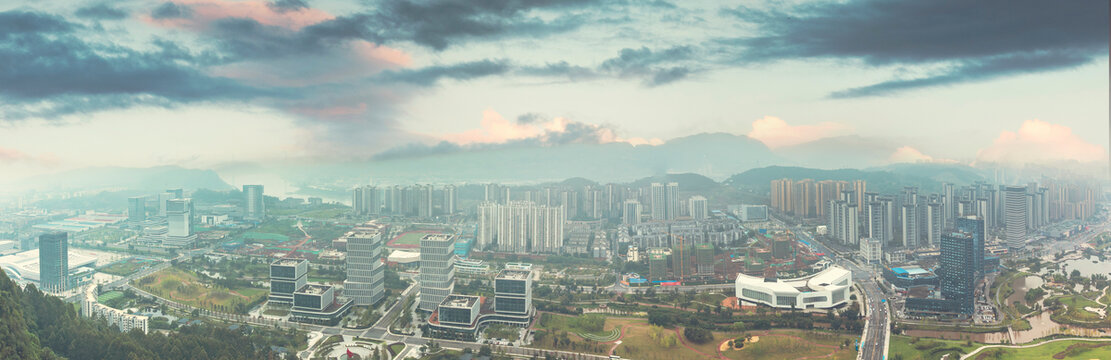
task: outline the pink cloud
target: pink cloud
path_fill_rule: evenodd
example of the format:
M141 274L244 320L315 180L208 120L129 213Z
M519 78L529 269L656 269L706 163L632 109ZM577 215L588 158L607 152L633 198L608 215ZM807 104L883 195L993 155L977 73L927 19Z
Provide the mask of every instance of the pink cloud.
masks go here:
M333 19L333 15L317 9L305 8L280 12L270 8L265 1L232 1L210 0L182 0L175 3L191 8L192 15L186 18L156 19L145 17L146 21L165 26L198 29L204 28L209 23L215 20L227 18L249 18L265 25L282 27L292 30L298 30L306 26Z
M215 67L210 70L211 75L250 81L269 86L303 86L345 81L355 78L367 77L387 69L394 69L409 66L412 62L410 55L402 51L384 46L376 45L363 40L351 41L319 53L305 54L275 58L239 62Z
M0 147L0 162L13 162L27 160L32 159L29 155L21 151L15 149L9 148Z
M956 160L936 158L923 153L917 149L910 146L904 146L899 148L890 156L888 160L893 163L918 163L922 162L933 163L955 163Z
M548 121L523 124L506 119L502 115L491 109L487 109L483 113L479 128L452 134L444 134L435 137L440 139L461 145L478 144L500 144L516 140L535 139L542 144L575 143L603 143L622 142L634 145L658 145L664 142L658 138L648 139L636 137L630 138L624 138L618 135L614 129L604 126L578 122L562 117L556 117Z
M1089 143L1079 137L1067 126L1051 123L1036 119L1024 121L1017 132L1003 131L989 147L979 150L976 158L978 162L1003 163L1018 165L1029 163L1041 163L1066 160L1082 162L1106 161L1106 152L1103 147Z
M847 126L836 123L828 122L812 125L790 125L777 117L767 116L752 122L752 130L747 136L760 141L770 148L774 148L799 144L823 138L839 135L848 130Z

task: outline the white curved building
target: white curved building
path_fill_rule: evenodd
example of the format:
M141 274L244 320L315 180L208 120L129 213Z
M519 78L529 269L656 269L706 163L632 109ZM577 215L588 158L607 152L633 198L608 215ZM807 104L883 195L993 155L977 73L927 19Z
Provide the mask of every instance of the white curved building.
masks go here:
M826 269L809 276L793 279L762 278L739 274L735 282L736 286L736 295L740 300L784 309L825 308L835 307L847 302L852 284L852 272L839 266L831 266Z

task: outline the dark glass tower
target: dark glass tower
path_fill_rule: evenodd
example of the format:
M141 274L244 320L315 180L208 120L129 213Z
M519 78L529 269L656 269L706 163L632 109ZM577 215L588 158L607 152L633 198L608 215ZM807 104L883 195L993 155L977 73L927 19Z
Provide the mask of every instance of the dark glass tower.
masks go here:
M976 274L973 261L975 238L970 232L959 232L944 233L941 237L940 252L940 287L942 296L948 301L954 302L954 310L966 314L972 314L974 310L974 294Z
M985 273L985 266L984 262L985 252L985 226L984 219L974 216L961 217L956 219L955 224L958 231L968 233L972 235L974 240L973 247L973 267L976 272L976 280L981 279Z
M62 232L58 233L51 233L40 235L39 241L40 289L50 292L60 292L68 289L68 240L67 233Z

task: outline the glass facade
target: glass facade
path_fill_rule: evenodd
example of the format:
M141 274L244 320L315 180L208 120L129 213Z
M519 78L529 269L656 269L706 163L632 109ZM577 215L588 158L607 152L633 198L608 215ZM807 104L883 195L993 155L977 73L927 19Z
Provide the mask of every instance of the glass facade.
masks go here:
M68 240L67 233L53 233L40 235L39 242L40 288L49 292L59 292L67 290L69 282L68 275L69 271L68 258Z

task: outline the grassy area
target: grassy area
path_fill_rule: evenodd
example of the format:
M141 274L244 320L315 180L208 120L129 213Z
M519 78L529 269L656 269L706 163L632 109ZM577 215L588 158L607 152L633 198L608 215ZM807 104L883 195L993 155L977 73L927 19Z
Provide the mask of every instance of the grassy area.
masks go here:
M1059 302L1067 307L1067 312L1065 312L1064 316L1071 320L1083 322L1097 322L1102 320L1098 314L1085 310L1083 307L1104 308L1104 306L1081 296L1073 295L1069 295L1056 298Z
M391 242L392 245L408 245L410 246L415 245L419 246L421 238L426 235L432 233L436 233L431 231L409 231L400 235Z
M897 354L902 356L902 360L926 360L937 359L948 353L955 353L966 354L984 345L980 343L964 341L947 340L928 338L920 338L916 339L910 336L896 335L891 336L889 354L893 356ZM960 358L951 354L950 358Z
M1060 341L1029 348L1018 349L998 348L985 349L976 355L975 359L1010 360L1041 359L1111 359L1111 342L1095 342L1074 340L1076 341ZM892 345L892 355L896 349Z
M1012 322L1012 329L1015 331L1023 331L1032 329L1032 327L1028 320L1024 319L1017 319Z
M786 359L815 358L840 359L844 360L855 359L857 354L851 346L845 347L841 344L824 344L815 340L812 336L817 335L822 338L841 339L843 335L808 332L774 331L769 334L752 333L759 340L745 345L743 349L723 351L723 355L731 359L781 360Z
M229 289L201 281L196 275L191 272L171 267L133 282L138 287L153 294L196 307L226 312L245 312L248 305L258 302L267 295L268 289L240 287Z
M405 349L406 345L402 343L395 343L388 346L389 351L390 350L391 354L398 354Z
M282 234L273 233L255 232L245 232L241 237L247 242L270 244L279 243L283 242L288 241L290 237Z
M485 333L486 338L493 339L499 339L512 342L518 340L520 332L519 328L509 326L502 324L492 324L486 328Z

